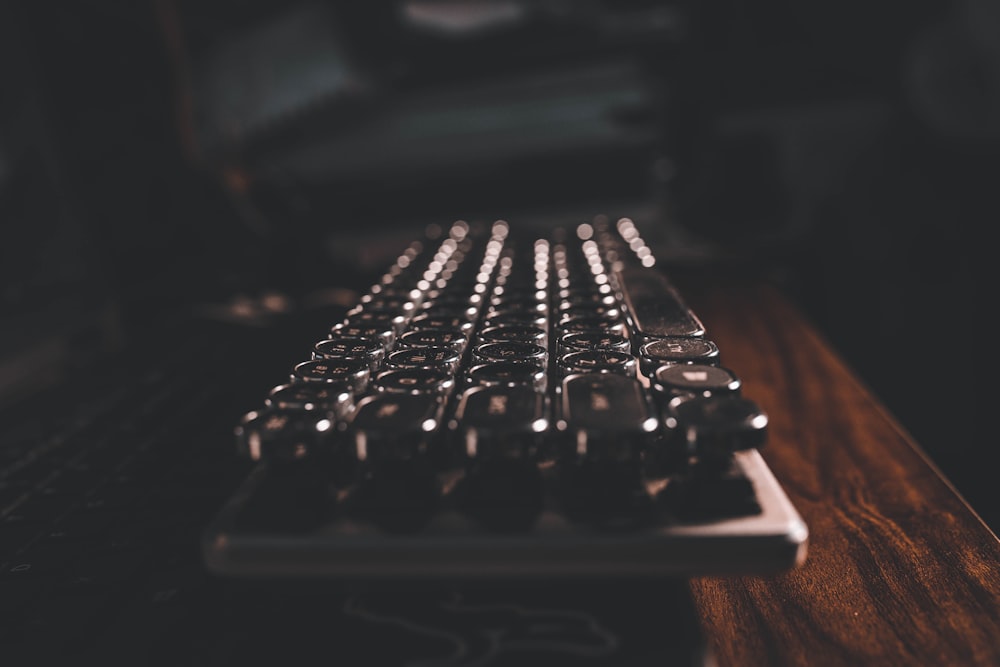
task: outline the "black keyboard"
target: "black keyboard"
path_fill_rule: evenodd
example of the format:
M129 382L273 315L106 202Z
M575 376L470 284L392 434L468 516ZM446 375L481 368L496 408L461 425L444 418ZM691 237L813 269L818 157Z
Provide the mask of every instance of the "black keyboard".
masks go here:
M244 577L551 577L775 572L803 563L808 531L759 453L767 438L768 417L750 397L701 322L672 285L633 221L600 219L540 236L522 233L506 221L435 228L409 246L322 340L315 341L235 427L237 450L255 468L207 528L203 546L204 562L217 574Z

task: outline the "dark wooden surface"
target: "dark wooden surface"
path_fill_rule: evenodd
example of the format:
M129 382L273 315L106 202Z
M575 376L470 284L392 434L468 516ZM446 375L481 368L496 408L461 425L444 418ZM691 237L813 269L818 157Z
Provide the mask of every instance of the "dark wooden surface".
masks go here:
M697 291L678 278L678 285L724 353L723 364L732 367L744 381L744 390L770 414L770 438L763 454L810 528L808 558L800 569L772 577L698 578L689 584L718 667L765 665L1000 665L1000 542L927 458L920 448L822 338L772 286L727 284Z

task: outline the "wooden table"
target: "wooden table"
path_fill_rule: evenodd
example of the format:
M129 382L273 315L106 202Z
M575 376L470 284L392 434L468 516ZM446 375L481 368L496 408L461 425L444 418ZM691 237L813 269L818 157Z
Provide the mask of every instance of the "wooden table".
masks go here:
M762 453L811 529L807 563L795 571L772 577L698 578L689 583L699 616L718 667L764 665L1000 665L1000 543L896 420L794 307L774 287L760 284L696 289L677 279L683 293L724 353L723 364L731 366L744 381L744 390L771 415L769 443Z

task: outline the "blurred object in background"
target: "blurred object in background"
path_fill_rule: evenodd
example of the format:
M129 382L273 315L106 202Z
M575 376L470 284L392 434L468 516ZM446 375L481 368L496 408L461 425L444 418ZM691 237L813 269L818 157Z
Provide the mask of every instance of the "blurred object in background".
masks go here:
M905 93L916 116L929 130L958 145L977 150L991 146L995 150L1000 139L1000 5L990 0L962 0L950 7L937 22L925 26L915 35L906 54L906 65L902 74Z
M47 106L38 63L8 4L0 6L0 142L0 323L0 401L33 392L88 364L95 356L112 347L119 334L116 309L108 291L109 284L99 268L99 255L70 190L64 158L52 133L52 109Z
M692 137L674 184L679 200L679 220L709 248L698 257L729 267L756 266L773 274L993 527L1000 525L1000 501L992 490L993 472L980 464L986 431L981 370L955 354L960 340L984 330L985 285L996 281L985 273L986 232L1000 216L995 190L1000 180L1000 5L990 0L889 3L716 2L700 4L685 71L696 101L683 123Z
M683 14L673 3L459 1L258 3L234 16L230 4L167 0L159 4L179 83L181 129L194 162L219 177L245 222L246 231L300 260L317 251L337 250L347 230L390 231L395 224L467 217L513 216L526 211L575 211L585 216L614 204L652 199L651 164L668 148L669 70L685 29Z

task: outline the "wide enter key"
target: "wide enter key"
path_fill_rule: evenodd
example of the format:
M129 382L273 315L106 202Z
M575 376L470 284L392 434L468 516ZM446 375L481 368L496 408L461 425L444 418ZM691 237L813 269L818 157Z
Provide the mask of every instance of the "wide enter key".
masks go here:
M705 329L702 323L686 304L671 283L658 269L651 267L632 267L623 268L615 273L628 316L631 320L633 329L641 335L643 343L659 337L673 336L696 337L704 336Z

